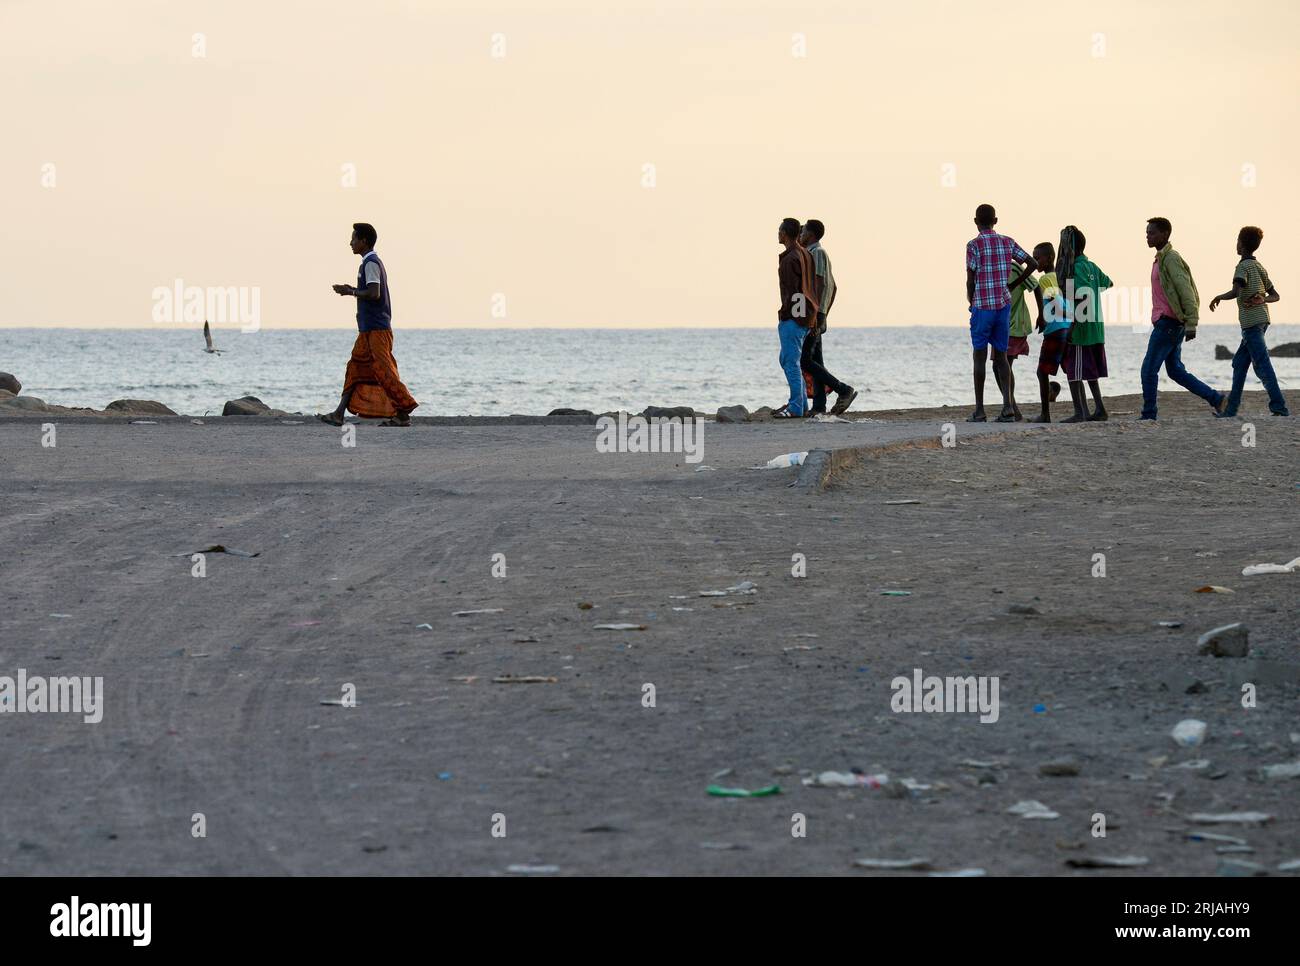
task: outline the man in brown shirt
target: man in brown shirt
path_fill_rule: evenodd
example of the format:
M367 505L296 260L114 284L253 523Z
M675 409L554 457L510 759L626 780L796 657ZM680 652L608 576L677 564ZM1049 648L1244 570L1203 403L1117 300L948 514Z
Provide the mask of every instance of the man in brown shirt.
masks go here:
M778 229L778 242L785 247L778 260L778 279L782 305L778 311L778 333L780 344L780 365L789 383L790 398L787 404L774 411L773 418L799 418L805 415L807 404L804 380L800 363L803 343L811 325L816 323L818 307L814 285L814 269L811 255L799 243L801 224L798 219L785 218Z

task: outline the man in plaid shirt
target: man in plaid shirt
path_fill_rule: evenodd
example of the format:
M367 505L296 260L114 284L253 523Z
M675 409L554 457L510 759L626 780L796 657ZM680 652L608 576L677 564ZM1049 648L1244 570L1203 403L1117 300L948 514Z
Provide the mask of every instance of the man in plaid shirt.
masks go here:
M983 401L988 349L992 348L994 375L1003 396L1003 407L997 422L1010 422L1018 419L1010 390L1009 373L1006 352L1008 346L1011 299L1007 283L1013 265L1020 264L1026 267L1022 280L1028 277L1035 266L1030 255L1011 238L993 231L998 219L992 205L982 204L976 210L974 219L980 233L966 245L967 294L970 307L970 325L973 353L976 407L968 422L987 422Z

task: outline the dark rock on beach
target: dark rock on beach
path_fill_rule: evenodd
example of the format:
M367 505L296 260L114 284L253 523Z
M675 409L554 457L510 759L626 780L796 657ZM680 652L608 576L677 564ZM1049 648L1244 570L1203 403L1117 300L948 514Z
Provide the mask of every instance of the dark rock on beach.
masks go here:
M741 423L749 421L750 415L746 407L742 405L735 405L733 406L725 406L718 409L716 415L717 422L722 423Z
M696 414L692 407L665 407L649 406L640 414L646 418L672 418L693 419Z
M554 409L547 414L549 416L576 416L591 417L595 415L592 411L583 409L563 408Z
M222 412L222 416L263 416L284 417L290 414L277 409L271 409L258 398L250 395L234 400L227 401Z
M0 372L0 389L5 390L14 395L20 394L22 386L21 382L12 374L5 372Z
M34 412L46 412L49 408L43 399L33 396L11 395L7 393L0 398L0 411L9 411L18 410Z
M1300 342L1279 344L1269 350L1270 355L1274 357L1287 358L1300 358Z
M165 405L159 402L150 400L120 399L109 403L104 409L108 412L114 414L176 416L175 412Z

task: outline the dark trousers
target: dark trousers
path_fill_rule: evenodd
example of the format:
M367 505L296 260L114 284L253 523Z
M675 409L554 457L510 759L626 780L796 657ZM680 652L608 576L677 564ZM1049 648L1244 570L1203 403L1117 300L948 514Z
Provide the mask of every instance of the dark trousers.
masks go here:
M834 377L823 365L822 346L822 337L819 331L811 327L804 341L800 363L802 371L810 377L812 384L812 392L811 411L826 411L827 390L839 393L845 391L846 386Z
M1201 381L1187 371L1181 359L1181 348L1185 338L1185 327L1179 320L1163 316L1153 325L1146 354L1141 369L1141 383L1144 400L1142 414L1142 419L1155 419L1157 415L1157 391L1159 372L1162 365L1175 383L1203 399L1215 408L1224 396Z
M1224 416L1235 416L1238 410L1248 370L1253 366L1256 374L1268 394L1270 411L1277 415L1290 415L1273 368L1264 337L1270 323L1264 323L1242 330L1242 340L1232 360L1233 380L1228 402L1224 411Z

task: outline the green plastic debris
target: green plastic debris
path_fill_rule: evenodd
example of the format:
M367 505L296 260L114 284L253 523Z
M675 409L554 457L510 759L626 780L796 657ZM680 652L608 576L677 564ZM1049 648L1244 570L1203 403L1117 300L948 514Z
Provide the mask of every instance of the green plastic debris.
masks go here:
M773 785L753 790L738 788L729 788L711 784L707 789L707 793L714 796L746 798L753 797L759 797L780 794L781 790L779 785Z
M881 592L881 595L886 596L911 596L912 592L901 590L886 590Z

